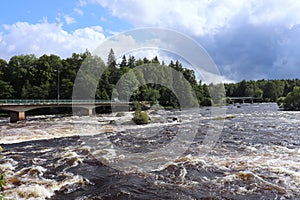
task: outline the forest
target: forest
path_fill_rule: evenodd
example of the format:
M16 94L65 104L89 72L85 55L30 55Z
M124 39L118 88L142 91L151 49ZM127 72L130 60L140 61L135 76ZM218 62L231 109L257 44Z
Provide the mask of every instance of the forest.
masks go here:
M163 70L147 72L156 80L161 79L163 76L165 80L160 81L170 82L171 85L176 85L184 89L184 95L194 95L200 106L209 106L214 104L218 104L225 98L224 94L228 97L255 97L259 98L264 102L274 102L279 101L284 102L286 97L294 95L297 93L300 83L300 79L278 80L246 80L236 83L225 83L223 91L221 85L205 84L201 80L197 80L194 71L183 67L179 61L172 61L168 64L159 61L157 57L150 59L149 58L137 59L133 56L123 56L118 64L113 51L111 48L106 63L96 56L92 56L90 52L86 51L82 53L73 53L71 57L63 59L56 55L43 55L39 57L32 55L20 55L11 57L9 61L0 58L0 99L72 99L73 89L74 82L78 71L82 66L92 64L101 65L106 67L100 78L96 77L98 82L96 92L91 98L105 100L109 100L113 94L114 88L119 79L125 74L130 77L131 83L123 83L124 91L133 84L142 85L130 97L130 101L149 101L154 104L158 102L162 106L174 108L179 107L178 94L174 94L169 88L154 83L146 84L142 73L131 73L131 69L146 64L151 64L159 66L167 66L182 74L191 87L188 89L181 80L183 78L176 77L174 73ZM92 77L86 77L86 82L91 81ZM211 91L220 91L213 93ZM291 107L288 110L295 109Z

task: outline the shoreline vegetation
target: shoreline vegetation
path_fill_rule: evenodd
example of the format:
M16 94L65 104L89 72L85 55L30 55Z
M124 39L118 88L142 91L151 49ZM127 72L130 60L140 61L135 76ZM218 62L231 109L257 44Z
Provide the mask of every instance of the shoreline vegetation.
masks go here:
M259 102L277 102L279 106L285 110L300 110L300 79L263 80L251 81L244 80L237 83L213 84L207 84L197 80L194 71L183 67L179 61L172 61L168 64L159 61L157 57L151 58L137 59L133 56L126 57L125 54L118 64L112 48L105 64L99 57L93 56L88 51L79 54L73 53L71 57L63 59L56 55L44 55L38 58L34 55L23 55L13 56L8 62L0 58L0 99L72 99L73 85L78 71L82 66L87 67L90 65L103 67L107 67L99 80L97 76L98 85L95 95L88 97L92 99L110 100L112 96L122 97L127 95L131 87L142 85L130 96L130 101L147 101L154 105L158 104L166 109L175 109L181 107L177 97L181 94L175 94L169 88L156 84L145 84L145 79L144 74L137 70L133 72L136 67L147 64L158 66L165 66L165 68L157 71L150 71L149 75L153 76L153 80L161 79L164 77L163 81L174 87L182 88L185 97L195 100L187 106L199 105L202 106L223 105L224 98L230 104L230 97L253 97L261 100ZM122 90L117 94L113 94L115 86L121 77L126 74L130 81L122 83ZM167 67L182 74L191 87L185 87L185 83L169 70L163 70ZM86 76L84 81L89 82L94 81L95 77ZM68 109L60 109L60 112L69 113ZM51 112L55 112L59 109L50 109ZM5 111L1 111L0 114L5 116ZM103 110L99 112L109 112L109 110Z

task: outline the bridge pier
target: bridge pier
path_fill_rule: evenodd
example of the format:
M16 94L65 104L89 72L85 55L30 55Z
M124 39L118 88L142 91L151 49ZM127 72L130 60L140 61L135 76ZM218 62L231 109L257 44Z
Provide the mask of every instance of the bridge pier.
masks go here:
M93 116L93 108L89 108L88 110L88 114L89 116Z
M10 112L10 122L13 123L14 123L21 120L25 120L26 118L25 112Z
M59 107L72 107L73 114L94 116L96 113L96 108L101 106L104 107L116 107L125 111L131 110L133 106L133 102L106 101L98 100L88 100L90 99L84 100L59 100L61 101L53 100L34 100L36 99L28 100L24 100L20 99L14 100L6 99L4 100L0 100L0 110L10 111L10 122L16 122L21 120L25 120L26 118L25 112L30 110L42 108Z

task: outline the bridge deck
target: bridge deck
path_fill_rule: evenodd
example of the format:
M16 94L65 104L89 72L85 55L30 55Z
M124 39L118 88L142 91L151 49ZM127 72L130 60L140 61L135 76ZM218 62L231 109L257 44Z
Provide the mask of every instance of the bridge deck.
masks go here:
M253 99L258 100L263 98L257 97L229 97L227 98L240 100L245 99L250 99L248 100Z
M52 99L0 99L0 106L17 105L48 105L59 104L63 105L82 104L98 104L96 105L105 104L127 104L132 102L113 101L107 100L80 100L64 99L60 100Z
M24 120L26 117L25 112L35 109L49 107L78 107L86 109L89 116L93 115L93 111L96 107L105 106L111 106L122 107L127 106L129 107L133 105L133 102L116 101L104 100L86 99L82 100L64 99L59 100L53 99L0 99L0 110L3 110L10 111L10 118L11 122L15 122L20 120Z

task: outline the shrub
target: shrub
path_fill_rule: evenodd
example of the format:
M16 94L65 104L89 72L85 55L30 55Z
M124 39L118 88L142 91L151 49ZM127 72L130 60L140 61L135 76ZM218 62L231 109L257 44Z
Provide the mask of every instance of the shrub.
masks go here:
M278 108L282 108L285 101L285 98L287 97L279 97L276 102L278 103L276 104L280 107Z
M204 99L201 103L202 106L212 106L213 104L212 99L208 97L204 98Z
M300 111L300 87L296 86L293 89L293 91L289 93L288 94L284 100L283 105L285 110Z
M145 112L140 111L136 111L134 114L134 117L132 119L137 125L146 124L150 123L149 122L149 117L147 113Z
M147 113L142 111L141 110L141 105L137 102L135 102L134 105L135 109L134 116L132 119L137 125L146 124L150 123L149 122L149 117Z

